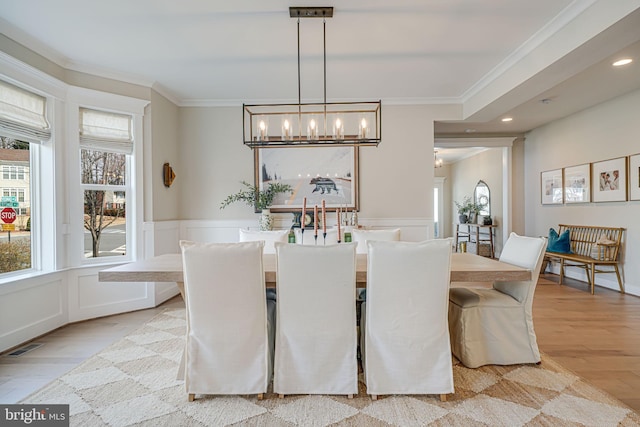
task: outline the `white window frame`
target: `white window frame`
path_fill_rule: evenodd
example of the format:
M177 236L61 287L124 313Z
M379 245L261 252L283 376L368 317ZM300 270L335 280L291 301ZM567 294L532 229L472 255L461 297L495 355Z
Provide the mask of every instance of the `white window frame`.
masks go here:
M42 209L41 206L55 207L54 199L55 191L55 159L53 147L62 130L60 126L53 126L50 140L30 144L30 153L29 166L30 180L29 184L31 229L31 268L0 274L0 285L7 284L23 278L31 277L52 272L56 269L56 258L50 254L55 254L56 236L56 230L55 225L56 213L54 209ZM63 93L60 82L42 73L30 70L26 74L24 65L0 52L0 78L16 86L42 96L46 98L46 116L50 124L60 110L61 104L58 100ZM9 178L18 180L18 168L14 169L17 177L11 178L11 168L3 169L2 174L8 169ZM27 172L23 167L23 174ZM47 257L42 256L46 253Z
M148 101L81 88L70 88L67 107L67 124L69 145L70 195L69 211L70 223L70 265L82 266L128 262L142 258L142 231L143 205L142 201L143 125L144 108ZM120 255L84 258L84 190L92 189L89 185L81 184L81 172L79 131L74 131L80 128L79 117L80 108L86 108L102 111L131 115L133 119L133 131L134 147L132 155L126 155L125 197L126 203L125 225L126 229L126 255ZM98 186L94 189L105 190L122 190L122 186Z

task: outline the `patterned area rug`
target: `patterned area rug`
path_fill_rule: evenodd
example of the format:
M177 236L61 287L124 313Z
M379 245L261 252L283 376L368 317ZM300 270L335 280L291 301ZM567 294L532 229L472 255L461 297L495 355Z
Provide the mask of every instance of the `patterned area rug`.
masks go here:
M510 426L640 426L640 416L620 402L582 380L544 355L542 365L490 366L477 369L468 369L458 363L454 367L455 394L442 403L437 396L386 396L374 402L365 394L366 388L361 382L359 395L353 399L340 396L291 396L281 399L269 392L264 400L258 401L255 396L198 396L195 402L189 404L183 382L175 380L184 343L185 323L185 309L164 311L138 330L89 359L76 368L25 399L22 403L70 403L71 425L86 426L278 426Z

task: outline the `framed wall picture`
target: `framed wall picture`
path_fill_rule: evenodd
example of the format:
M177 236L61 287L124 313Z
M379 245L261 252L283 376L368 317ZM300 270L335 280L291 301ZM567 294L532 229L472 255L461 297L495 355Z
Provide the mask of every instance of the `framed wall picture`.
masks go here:
M640 200L640 154L636 154L629 157L629 200Z
M562 169L558 169L541 172L541 202L543 205L548 204L562 204L563 202Z
M586 203L591 201L591 190L590 192L591 179L590 175L591 167L590 163L576 166L564 168L563 172L564 186L564 203Z
M602 202L627 201L627 190L626 186L627 182L626 161L626 157L612 159L593 163L592 176L593 202Z
M290 194L278 194L271 207L271 212L295 212L302 209L305 196L307 209L312 211L315 205L321 206L323 199L328 211L334 211L341 207L350 210L359 210L358 193L358 148L351 146L344 147L310 147L266 148L254 150L255 184L261 191L271 182L275 181L291 185L294 191Z

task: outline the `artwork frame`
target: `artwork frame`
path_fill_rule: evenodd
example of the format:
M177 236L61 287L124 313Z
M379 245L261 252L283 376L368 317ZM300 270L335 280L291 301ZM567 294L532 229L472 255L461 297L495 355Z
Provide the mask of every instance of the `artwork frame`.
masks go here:
M333 146L329 147L298 147L254 149L254 184L261 190L265 189L271 180L291 185L294 191L290 194L277 194L271 207L271 212L292 212L301 211L306 196L306 211L313 211L315 205L320 207L324 199L327 211L335 211L339 209L359 210L359 147L351 146Z
M627 161L626 157L616 158L592 163L592 188L593 196L592 198L594 202L614 202L627 200Z
M634 201L640 200L640 152L639 154L635 154L628 157L629 186L629 200Z
M591 163L584 164L570 167L563 168L563 196L565 204L584 203L589 203L591 200Z
M563 204L563 169L555 169L553 170L545 171L541 172L540 177L541 204L548 205Z

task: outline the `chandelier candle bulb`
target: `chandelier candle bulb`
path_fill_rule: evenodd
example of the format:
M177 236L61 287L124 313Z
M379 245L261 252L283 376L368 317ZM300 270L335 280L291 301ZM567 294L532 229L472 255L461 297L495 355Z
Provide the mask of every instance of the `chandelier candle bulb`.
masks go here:
M267 130L268 129L267 124L265 120L260 120L258 124L259 130L258 137L259 135L259 140L266 140Z
M334 135L337 140L345 139L344 138L344 131L343 124L340 118L335 119L334 128Z
M315 119L311 118L309 121L308 125L307 132L308 139L314 140L317 139L317 125Z
M284 119L282 127L282 134L283 140L290 140L291 138L291 124L289 120L288 119Z
M364 139L367 138L368 129L367 126L367 122L365 118L362 118L362 119L360 123L360 128L359 137Z

